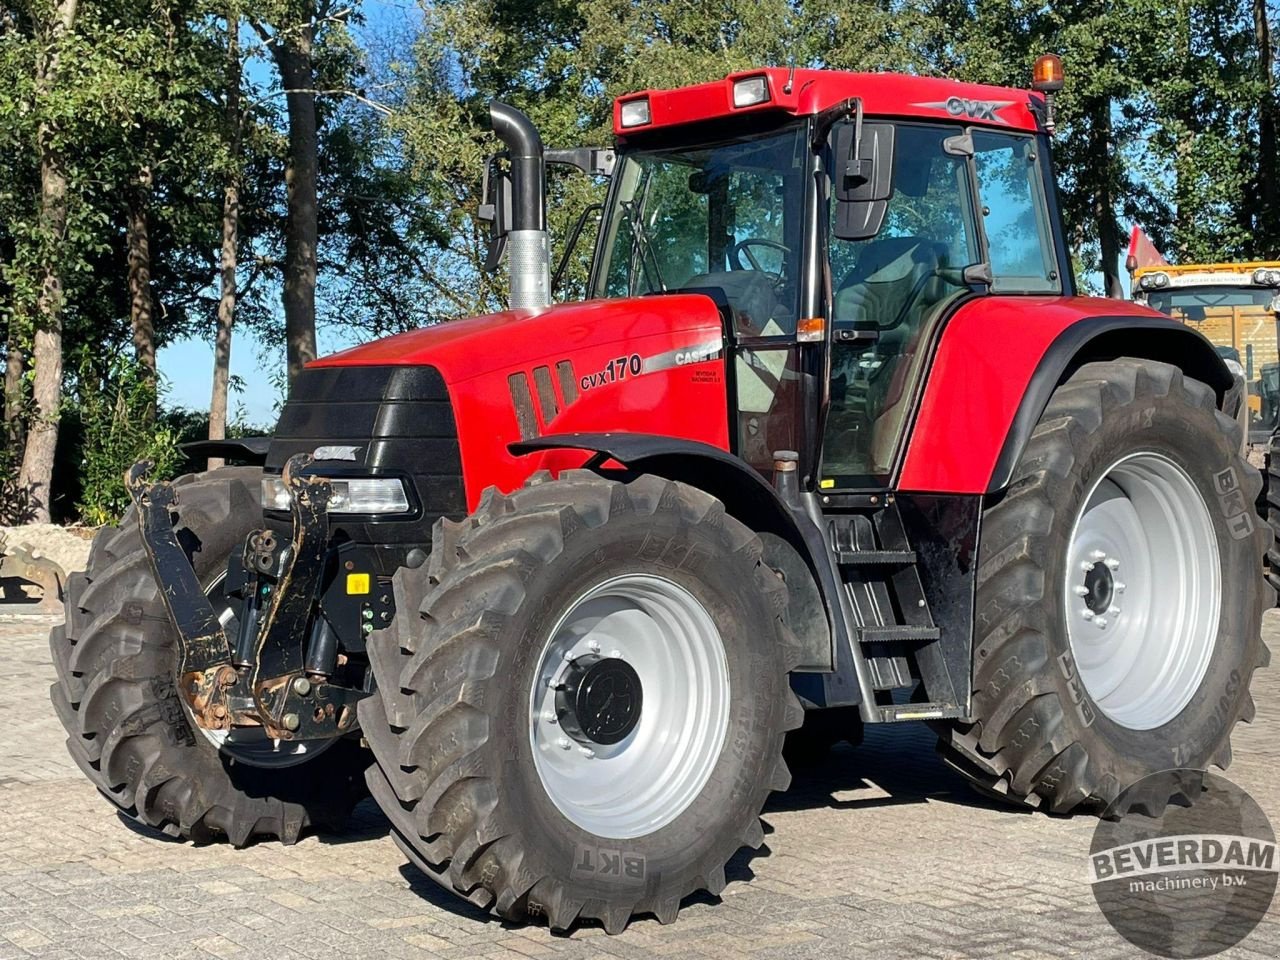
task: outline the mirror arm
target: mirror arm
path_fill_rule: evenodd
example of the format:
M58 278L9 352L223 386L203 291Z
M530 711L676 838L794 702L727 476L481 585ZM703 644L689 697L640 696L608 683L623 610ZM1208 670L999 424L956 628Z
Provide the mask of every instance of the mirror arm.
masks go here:
M811 142L811 147L815 152L821 150L825 143L832 127L837 123L850 116L854 117L860 134L863 109L861 99L857 97L851 97L820 112L816 115Z
M612 148L582 147L578 148L545 150L545 163L572 166L590 176L611 177L616 163L616 153Z

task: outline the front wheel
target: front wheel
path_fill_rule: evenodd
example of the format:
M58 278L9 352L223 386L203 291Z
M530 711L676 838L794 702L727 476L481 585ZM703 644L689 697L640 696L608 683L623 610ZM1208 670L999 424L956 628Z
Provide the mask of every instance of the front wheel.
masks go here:
M673 921L683 897L704 888L717 895L725 884L724 865L739 848L762 843L759 813L770 790L785 789L790 779L781 755L784 732L802 719L787 679L795 645L781 618L786 602L785 586L763 562L760 540L703 491L645 475L625 484L575 470L554 481L544 475L509 497L489 491L475 514L459 524L438 522L429 566L397 573L397 619L368 643L379 694L360 704L361 725L378 762L368 773L370 787L408 856L436 881L513 921L545 915L557 930L589 917L618 933L636 913Z
M172 836L204 841L226 838L238 847L261 837L293 843L308 825L338 829L364 792L361 776L368 756L353 739L291 744L272 741L252 727L217 733L199 728L177 690L178 640L141 538L135 507L128 508L119 528L105 528L96 535L86 572L69 577L66 623L53 629L49 643L58 679L50 689L52 703L68 734L67 748L88 779L128 817ZM233 467L178 479L177 533L224 626L234 635L236 607L220 591L228 560L260 518L261 469Z
M983 516L975 612L974 723L949 725L943 732L941 753L984 790L1057 812L1108 806L1130 785L1153 773L1174 769L1201 770L1230 763L1230 730L1254 714L1249 685L1254 669L1269 660L1260 632L1261 614L1274 598L1259 569L1271 535L1252 510L1260 475L1241 457L1240 426L1217 410L1213 391L1171 366L1145 360L1125 359L1084 365L1054 393L1003 496Z

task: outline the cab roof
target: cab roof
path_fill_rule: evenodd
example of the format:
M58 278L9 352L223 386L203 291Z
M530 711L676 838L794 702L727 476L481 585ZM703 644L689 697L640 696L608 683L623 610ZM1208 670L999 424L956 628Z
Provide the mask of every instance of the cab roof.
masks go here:
M858 73L828 70L769 67L734 73L721 80L669 90L643 90L618 97L614 103L614 133L620 137L631 137L662 129L738 115L774 112L796 116L813 115L852 97L861 98L866 116L918 117L924 119L964 119L975 124L1033 132L1042 131L1043 97L1031 91L938 78L889 73ZM761 76L766 79L769 100L748 106L734 107L734 83ZM640 126L622 127L622 104L648 98L651 121Z
M1249 261L1245 262L1172 265L1152 265L1135 269L1131 275L1135 283L1148 274L1168 274L1172 286L1184 286L1234 284L1253 285L1253 273L1259 269L1280 270L1280 261Z

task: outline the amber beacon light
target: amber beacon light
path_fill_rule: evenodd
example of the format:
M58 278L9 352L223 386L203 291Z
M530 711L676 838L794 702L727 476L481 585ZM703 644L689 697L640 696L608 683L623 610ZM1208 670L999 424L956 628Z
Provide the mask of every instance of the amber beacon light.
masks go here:
M1032 90L1044 95L1045 103L1045 116L1044 123L1046 131L1052 135L1055 128L1053 104L1055 94L1062 90L1065 82L1061 58L1054 54L1044 54L1037 58L1033 66L1032 79Z

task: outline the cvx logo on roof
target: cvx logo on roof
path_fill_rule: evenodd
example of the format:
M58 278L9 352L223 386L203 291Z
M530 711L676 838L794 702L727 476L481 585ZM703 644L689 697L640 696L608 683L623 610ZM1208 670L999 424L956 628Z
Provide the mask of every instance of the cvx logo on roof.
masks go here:
M944 101L917 103L913 106L930 109L944 110L953 117L990 121L1003 124L1009 123L999 115L999 111L1009 106L1013 105L1013 101L991 101L973 100L953 96Z

